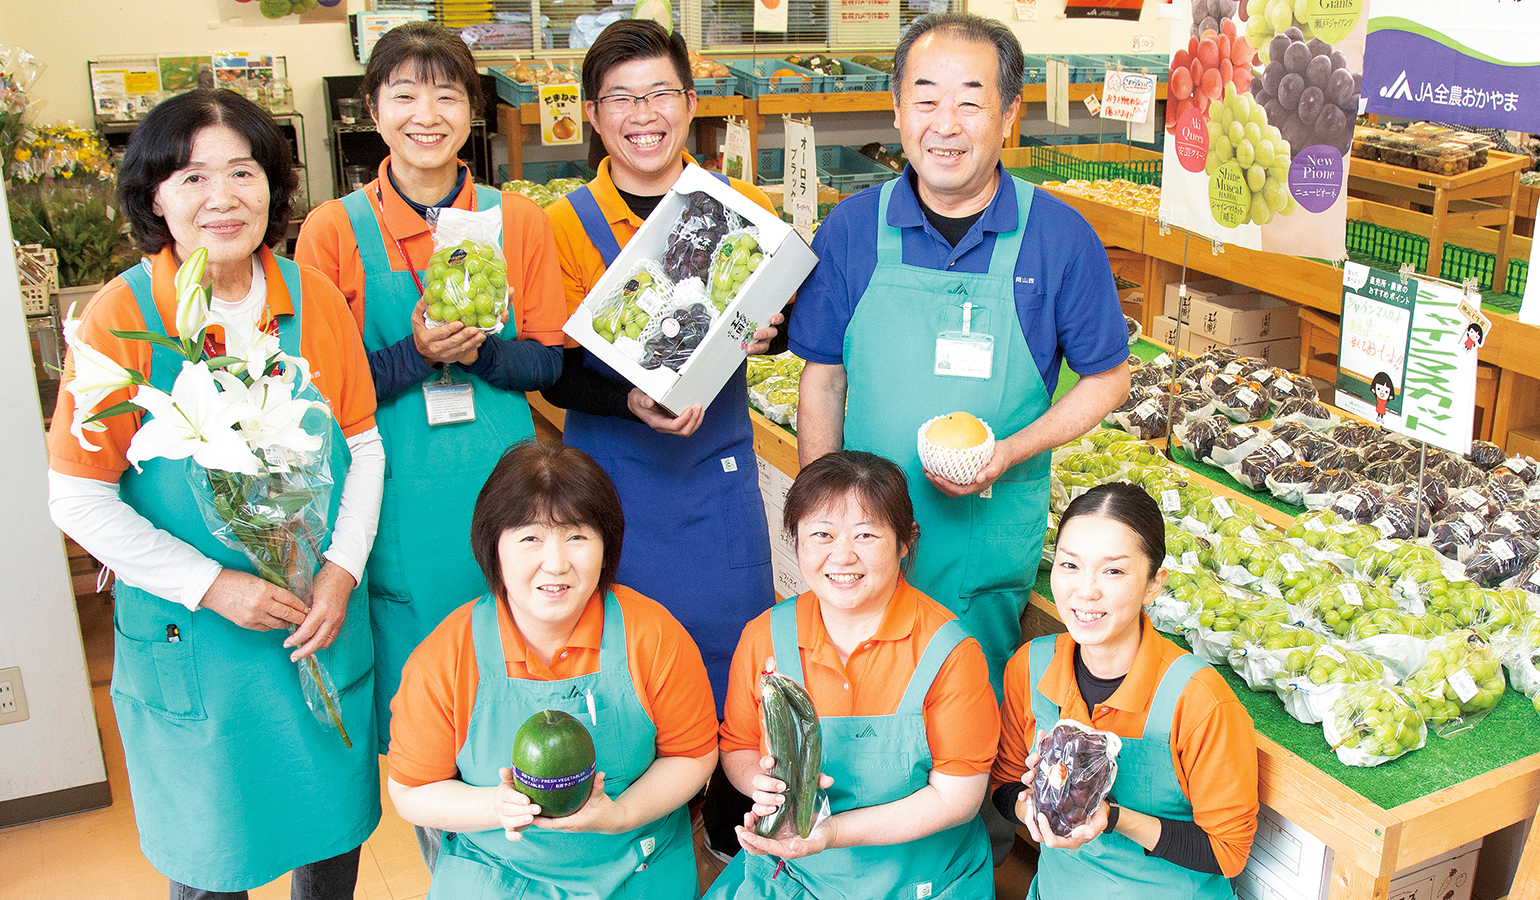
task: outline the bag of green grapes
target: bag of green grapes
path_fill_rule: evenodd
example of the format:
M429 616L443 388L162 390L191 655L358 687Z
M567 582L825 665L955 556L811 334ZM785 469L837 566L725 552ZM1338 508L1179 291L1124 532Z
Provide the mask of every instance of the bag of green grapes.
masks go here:
M591 296L583 302L591 306L592 326L595 332L634 361L640 361L643 351L641 339L654 315L668 303L674 287L657 262L643 261L635 265L615 293L607 297Z
M1439 639L1424 664L1405 681L1405 688L1416 703L1424 719L1441 736L1447 737L1471 727L1485 717L1498 702L1506 687L1499 656L1487 641L1471 630L1446 635Z
M498 207L485 210L471 211L449 208L428 210L428 221L434 237L434 252L430 258L423 295L428 302L426 324L430 327L457 321L489 333L501 329L509 304L505 262L502 252L502 213Z
M1527 697L1534 703L1536 710L1540 713L1540 616L1531 616L1524 624L1509 631L1497 639L1494 645L1502 660L1507 672L1509 685Z
M1312 649L1325 643L1325 637L1303 625L1247 619L1232 633L1231 646L1227 661L1253 692L1276 692L1275 678L1283 669L1290 655L1296 651Z
M717 313L722 313L735 298L741 288L762 261L763 253L757 240L758 232L756 228L750 227L731 231L722 237L712 256L708 277L708 296Z
M1372 683L1351 685L1344 690L1322 722L1324 737L1344 765L1372 767L1397 758L1426 744L1427 726L1416 705L1400 689Z
M1379 661L1333 642L1328 642L1317 646L1289 651L1274 679L1274 688L1288 713L1303 724L1314 724L1323 721L1345 689L1352 685L1370 683L1391 686L1396 683L1395 676Z

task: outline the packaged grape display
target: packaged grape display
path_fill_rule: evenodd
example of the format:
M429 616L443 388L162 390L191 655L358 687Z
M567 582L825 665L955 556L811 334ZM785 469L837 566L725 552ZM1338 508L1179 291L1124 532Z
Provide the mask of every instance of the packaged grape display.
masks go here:
M1495 706L1506 687L1499 657L1484 639L1468 632L1458 632L1440 638L1422 666L1406 680L1405 687L1427 724L1436 727L1440 734L1448 735L1458 726L1471 726Z
M1536 461L1521 455L1506 460L1501 467L1494 471L1505 471L1515 474L1527 485L1533 484L1540 476L1540 465Z
M1330 430L1327 435L1341 446L1348 448L1358 448L1377 442L1385 433L1377 426L1366 422L1356 421L1348 421Z
M1479 537L1485 533L1486 522L1477 515L1468 511L1453 514L1434 523L1430 533L1433 548L1448 559L1462 561L1469 557Z
M1191 423L1184 428L1179 427L1176 433L1179 440L1197 460L1208 460L1219 436L1229 430L1232 424L1226 416L1211 415Z
M1244 622L1232 635L1232 645L1227 661L1250 689L1256 692L1276 692L1275 678L1283 671L1289 655L1323 645L1326 639L1315 632L1300 626L1274 622Z
M508 305L506 269L501 246L502 217L499 209L472 211L449 208L430 210L428 222L433 232L434 248L423 285L423 295L428 304L426 319L429 327L456 321L489 333L499 330Z
M1379 661L1334 643L1325 643L1309 648L1303 648L1287 653L1280 671L1274 678L1274 688L1288 713L1299 721L1308 724L1320 723L1329 713L1348 685L1359 684L1393 685L1396 681Z
M1469 451L1466 455L1466 459L1473 464L1484 470L1490 471L1503 464L1507 459L1507 454L1497 445L1491 442L1482 440L1473 440Z
M1358 481L1353 487L1337 495L1333 500L1329 508L1345 521L1360 524L1368 524L1378 517L1384 503L1384 489L1375 483L1368 481Z
M1121 739L1115 734L1094 729L1069 719L1062 719L1036 743L1037 764L1033 772L1031 795L1036 812L1044 816L1054 834L1064 838L1076 827L1088 821L1109 795L1117 776L1117 757L1121 749Z
M1356 684L1345 689L1322 724L1325 738L1343 764L1352 766L1371 767L1397 758L1424 745L1427 737L1426 725L1416 706L1401 690L1377 684Z
M1316 430L1326 429L1335 419L1325 405L1312 398L1295 397L1283 400L1273 414L1275 422L1298 422Z
M1540 616L1530 616L1520 628L1515 629L1498 639L1496 647L1508 675L1508 682L1512 688L1533 700L1540 695Z
M1514 577L1540 557L1540 542L1534 535L1517 535L1489 531L1479 537L1468 558L1464 561L1467 575L1474 581L1484 586L1491 587Z
M1352 633L1355 622L1380 610L1397 611L1397 597L1389 590L1366 580L1334 579L1324 581L1301 597L1296 603L1310 620L1318 623L1331 633L1339 637L1345 637Z
M1369 523L1379 529L1387 538L1408 539L1429 535L1432 523L1432 517L1428 507L1413 496L1403 495L1394 495L1386 497L1379 514Z
M1255 490L1265 490L1267 486L1267 478L1280 466L1297 460L1292 447L1282 440L1275 439L1257 447L1240 460L1236 465L1227 469L1237 481Z
M594 285L563 327L567 335L671 413L695 405L707 406L743 364L755 332L780 310L816 262L816 257L789 224L693 163L685 170Z

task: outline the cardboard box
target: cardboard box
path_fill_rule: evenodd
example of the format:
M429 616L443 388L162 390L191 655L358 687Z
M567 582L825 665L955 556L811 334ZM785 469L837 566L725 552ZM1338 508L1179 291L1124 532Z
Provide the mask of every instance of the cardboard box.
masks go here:
M816 257L792 227L698 167L691 164L569 319L563 330L591 353L669 411L677 412L693 405L708 406L746 356L745 349L754 330L783 307L817 262ZM669 233L687 202L686 194L703 190L757 227L764 259L741 286L736 297L712 324L710 330L678 372L666 367L647 370L594 331L592 324L594 309L612 298L641 261L662 259Z
M1200 354L1216 346L1227 347L1238 355L1266 359L1269 364L1280 367L1292 372L1298 370L1301 342L1299 337L1253 343L1228 345L1203 336L1195 331L1184 331L1182 349L1189 353Z
M1146 338L1173 348L1176 348L1177 330L1177 320L1169 316L1163 315L1153 318L1150 331L1146 334Z
M1210 279L1187 282L1187 303L1178 316L1180 284L1166 284L1165 292L1164 315L1173 319L1180 318L1187 322L1188 308L1193 300L1243 293L1247 289L1223 279Z
M794 556L790 556L778 549L772 547L772 566L776 595L782 599L792 597L804 592L808 589L802 578Z
M1291 303L1269 295L1257 293L1192 298L1189 321L1193 331L1229 346L1295 337L1299 336L1298 308Z
M1258 828L1245 871L1234 881L1240 900L1326 900L1330 892L1334 852L1314 836L1263 804L1258 815ZM1478 840L1397 873L1390 882L1388 900L1470 900L1472 879L1482 840Z

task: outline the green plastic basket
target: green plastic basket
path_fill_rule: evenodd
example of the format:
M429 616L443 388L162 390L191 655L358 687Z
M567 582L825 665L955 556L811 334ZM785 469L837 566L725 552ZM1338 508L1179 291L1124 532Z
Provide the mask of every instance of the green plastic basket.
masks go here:
M1043 170L1054 176L1043 180L1078 180L1123 179L1140 184L1161 185L1161 159L1116 161L1085 159L1061 151L1034 138L1029 138L1025 145L1030 151L1029 168Z

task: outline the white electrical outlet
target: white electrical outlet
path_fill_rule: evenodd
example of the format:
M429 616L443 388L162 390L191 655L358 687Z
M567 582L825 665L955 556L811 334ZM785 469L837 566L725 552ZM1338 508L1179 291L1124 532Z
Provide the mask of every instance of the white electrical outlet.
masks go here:
M23 721L29 718L29 712L24 691L20 669L13 667L0 670L0 725Z

